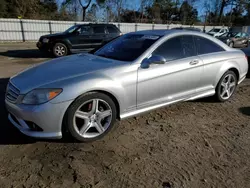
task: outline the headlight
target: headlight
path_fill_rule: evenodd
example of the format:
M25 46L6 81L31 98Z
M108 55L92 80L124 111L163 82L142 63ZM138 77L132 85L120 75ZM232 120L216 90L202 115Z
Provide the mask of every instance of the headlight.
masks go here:
M49 41L49 39L47 38L45 38L41 41L44 43L48 43Z
M62 91L62 89L35 89L25 95L22 101L23 104L37 105L40 104L45 103L51 100L59 95Z

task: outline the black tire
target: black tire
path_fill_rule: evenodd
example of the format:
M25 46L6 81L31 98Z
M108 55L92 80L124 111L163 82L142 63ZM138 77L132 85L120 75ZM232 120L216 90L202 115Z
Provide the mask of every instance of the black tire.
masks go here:
M229 45L229 47L234 48L234 42L230 42Z
M83 95L76 99L68 109L64 121L64 126L65 126L63 130L64 131L68 132L73 138L81 142L90 142L95 141L100 139L110 132L114 125L116 120L117 114L116 106L112 99L108 96L102 93L94 92L90 92ZM92 138L86 138L80 135L79 132L76 131L74 127L74 119L75 113L79 108L83 104L87 101L91 100L92 99L97 99L105 101L109 106L110 107L112 112L111 123L110 123L108 128L100 135L96 137Z
M53 47L52 52L55 57L60 57L67 56L69 52L68 48L65 44L61 43L56 43ZM61 48L61 52L60 50Z
M232 71L227 71L221 78L218 84L217 84L215 97L218 102L224 102L230 99L234 94L236 90L237 86L238 79L237 78L236 74ZM232 94L231 95L228 99L223 99L221 96L221 85L223 81L230 73L234 78L236 84Z

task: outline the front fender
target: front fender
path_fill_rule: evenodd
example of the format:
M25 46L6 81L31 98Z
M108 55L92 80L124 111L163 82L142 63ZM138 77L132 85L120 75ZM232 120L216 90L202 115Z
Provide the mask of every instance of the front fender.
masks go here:
M58 103L70 100L74 100L80 96L88 92L95 91L102 91L107 92L114 96L117 100L119 104L120 108L120 112L122 112L124 108L126 101L125 93L124 89L120 83L104 75L94 75L90 77L87 75L85 75L80 77L64 80L44 86L43 87L51 88L55 88L55 84L57 88L63 88L63 92L57 97L51 101L49 102L54 103Z

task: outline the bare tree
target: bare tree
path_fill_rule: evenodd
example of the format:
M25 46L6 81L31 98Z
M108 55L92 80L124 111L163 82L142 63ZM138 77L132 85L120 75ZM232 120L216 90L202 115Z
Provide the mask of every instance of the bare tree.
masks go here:
M154 2L151 0L140 0L140 15L141 13L140 18L140 22L142 22L144 18L144 14L145 8L151 4L152 3Z
M86 0L84 4L82 0L78 0L80 5L81 5L82 9L82 21L86 20L85 19L86 13L86 11L90 5L92 1L93 0L87 0L87 3ZM62 4L64 5L62 6L67 6L67 5L76 3L77 0L65 0Z

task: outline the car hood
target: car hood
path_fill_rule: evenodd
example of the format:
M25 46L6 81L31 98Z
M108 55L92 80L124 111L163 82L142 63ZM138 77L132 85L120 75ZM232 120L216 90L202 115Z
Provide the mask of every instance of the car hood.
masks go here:
M50 34L41 36L41 38L45 38L58 37L63 36L66 34L64 33L53 33L55 34Z
M56 59L45 62L33 67L27 69L18 74L11 78L11 83L15 85L21 92L21 94L25 94L33 89L38 88L51 83L67 79L102 70L109 68L114 68L114 67L123 65L126 62L115 61L117 60L108 59L96 56L89 54L81 54L77 55L74 55Z

